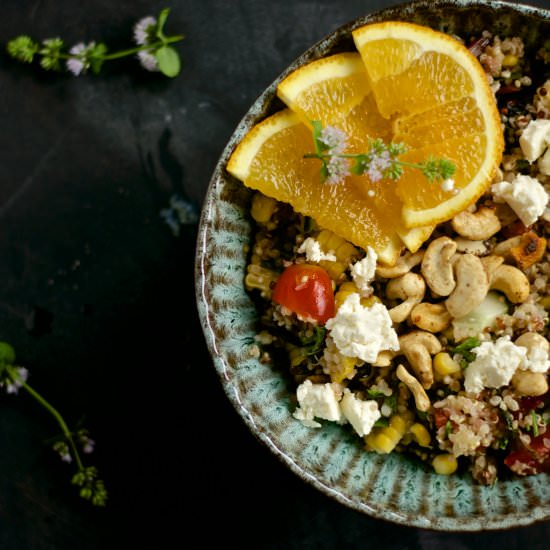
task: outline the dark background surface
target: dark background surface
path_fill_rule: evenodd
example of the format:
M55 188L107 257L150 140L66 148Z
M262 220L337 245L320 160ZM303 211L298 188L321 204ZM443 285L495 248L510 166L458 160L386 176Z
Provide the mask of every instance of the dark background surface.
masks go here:
M97 510L78 498L69 483L72 467L60 462L46 443L57 431L57 425L26 395L0 397L0 550L134 548L149 540L149 548L231 547L254 548L380 548L384 549L549 548L550 523L505 532L477 534L436 533L393 525L366 517L327 498L288 471L250 434L225 397L209 359L195 309L193 261L196 227L186 227L176 239L158 214L176 192L200 208L214 166L230 134L255 98L300 53L345 22L398 1L261 0L115 1L109 0L1 0L0 43L25 32L39 39L60 35L69 43L102 39L113 49L129 46L133 22L168 5L172 7L166 30L187 35L177 47L183 59L183 73L173 81L141 70L135 60L112 62L100 76L51 75L0 56L0 338L14 343L20 362L30 370L30 382L56 404L72 424L83 419L98 444L93 458L110 490L111 500L106 510ZM539 0L535 4L550 8L548 0Z

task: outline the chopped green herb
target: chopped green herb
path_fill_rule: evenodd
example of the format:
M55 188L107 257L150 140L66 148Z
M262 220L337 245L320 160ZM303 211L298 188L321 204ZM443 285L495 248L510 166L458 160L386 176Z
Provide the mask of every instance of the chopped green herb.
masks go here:
M367 389L366 393L368 394L366 395L372 399L380 398L381 397L385 397L385 395L382 391L375 389Z
M313 335L309 337L301 339L301 343L303 344L304 353L309 356L314 355L319 352L322 348L324 343L326 331L325 327L315 326Z
M533 410L531 411L532 427L533 434L536 438L539 435L538 420L536 412Z
M447 439L452 431L452 424L450 420L449 419L446 423L445 428L445 437L446 435Z
M383 403L383 405L385 405L391 408L392 414L396 412L397 406L397 397L394 393L393 395L385 397Z
M460 362L462 369L466 368L476 357L476 356L471 350L479 346L481 343L479 339L474 337L469 337L460 344L450 351L454 354L459 354L462 356L462 360Z
M374 427L380 428L389 426L389 422L388 418L384 417L380 417L374 424Z

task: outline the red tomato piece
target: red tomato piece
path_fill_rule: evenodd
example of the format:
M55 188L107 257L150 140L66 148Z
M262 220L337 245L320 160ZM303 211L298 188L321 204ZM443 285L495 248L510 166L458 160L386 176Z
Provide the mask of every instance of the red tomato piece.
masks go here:
M504 462L511 470L520 475L527 475L550 471L550 448L545 442L550 440L550 434L546 433L532 438L528 446L521 444L517 450L513 451L505 458Z
M279 277L273 289L272 298L275 302L287 308L306 320L313 320L323 324L335 315L335 302L331 279L326 270L319 266L308 264L292 264L285 269Z

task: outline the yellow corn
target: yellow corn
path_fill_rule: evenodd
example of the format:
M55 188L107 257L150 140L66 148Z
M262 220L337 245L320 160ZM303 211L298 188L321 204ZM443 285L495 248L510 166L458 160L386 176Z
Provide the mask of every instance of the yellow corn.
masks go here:
M550 295L547 295L542 298L539 303L542 306L546 309L550 309Z
M269 221L276 208L277 202L275 199L266 196L259 192L256 192L252 198L251 211L251 216L256 222L264 224Z
M457 460L455 456L451 454L442 454L437 456L433 459L432 463L434 470L437 474L444 475L449 475L453 473L457 470L458 465Z
M461 372L461 367L457 362L453 360L449 353L445 352L439 352L434 356L433 361L433 367L436 373L443 377L444 376L455 374Z
M369 450L373 450L381 454L387 454L392 452L403 437L407 428L407 421L401 416L397 414L391 417L387 427L375 428L371 433L366 436L365 441Z
M336 311L341 306L349 295L355 293L359 293L359 290L356 285L353 281L345 281L339 286L337 291L335 294L335 299ZM361 298L360 302L363 307L371 307L374 303L382 301L376 296L372 295L370 296Z
M321 261L320 264L329 274L332 279L336 280L349 266L353 259L359 256L359 252L357 248L341 237L329 230L324 229L315 237L319 243L322 250L326 253L330 252L336 256L336 261Z
M289 344L286 345L288 354L290 366L295 367L301 364L305 360L307 356L303 349L303 348Z
M503 59L502 64L504 67L513 67L517 64L519 60L517 56L512 54L507 54L509 55L505 55Z
M409 430L413 437L416 442L422 447L427 447L430 445L431 439L430 435L428 431L424 425L420 423L416 423L411 426Z
M261 291L261 296L265 298L269 298L272 291L271 286L278 278L278 273L276 272L256 264L249 264L247 267L247 273L245 277L245 289L250 290L257 289Z
M362 362L358 358L345 356L340 353L333 341L329 336L326 340L326 346L323 356L325 372L329 374L332 382L341 383L346 379L352 378L355 371L355 367Z
M336 309L337 311L339 308L350 294L357 293L359 292L357 287L354 282L350 281L346 281L340 285L334 296Z

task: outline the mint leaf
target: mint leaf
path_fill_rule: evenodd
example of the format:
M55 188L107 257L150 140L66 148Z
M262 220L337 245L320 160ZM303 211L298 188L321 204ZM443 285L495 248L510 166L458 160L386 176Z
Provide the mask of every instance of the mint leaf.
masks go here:
M166 76L173 78L179 74L181 66L179 56L176 50L169 46L163 46L157 50L154 54L159 66L160 71Z

